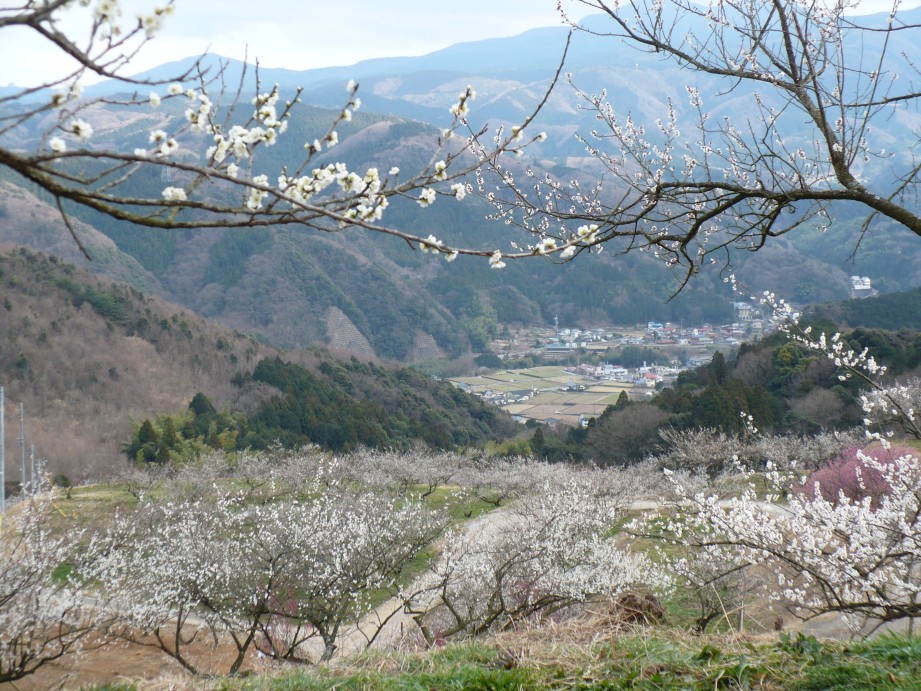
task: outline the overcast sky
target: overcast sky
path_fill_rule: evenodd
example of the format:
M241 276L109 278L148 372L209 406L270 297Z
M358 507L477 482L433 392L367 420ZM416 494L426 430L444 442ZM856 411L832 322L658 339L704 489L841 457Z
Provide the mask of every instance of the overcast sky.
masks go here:
M555 0L462 0L458 2L436 2L432 0L251 0L176 0L176 9L160 33L132 63L131 73L209 50L226 57L242 58L247 48L250 57L258 57L265 67L285 67L298 70L337 65L349 65L367 58L424 54L459 42L514 35L534 27L560 25ZM60 57L45 53L23 32L5 29L0 49L0 84L32 85L61 73ZM127 19L166 0L122 0ZM861 11L880 11L891 7L891 0L863 0ZM563 0L576 18L585 13L585 7L571 0ZM65 27L74 35L79 35L76 23ZM921 0L909 0L902 6L915 7Z

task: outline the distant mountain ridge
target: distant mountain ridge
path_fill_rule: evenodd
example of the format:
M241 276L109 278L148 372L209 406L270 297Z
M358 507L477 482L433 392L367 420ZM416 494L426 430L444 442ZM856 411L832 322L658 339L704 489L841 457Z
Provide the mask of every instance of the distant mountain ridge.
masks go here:
M101 233L93 270L119 277L281 347L354 344L364 354L369 346L377 356L405 361L433 355L454 361L478 349L484 319L502 323L551 323L557 315L566 326L664 321L692 323L731 321L734 296L722 282L719 267L703 271L684 292L670 300L677 288L674 275L643 255L617 256L617 247L562 267L538 259L515 263L497 273L482 261L462 259L452 265L409 250L404 243L354 230L330 234L295 228L270 231L180 233L139 229L76 209L85 230ZM506 38L458 44L422 57L377 59L350 66L304 71L260 68L263 84L279 83L284 92L305 84L305 104L279 146L265 150L256 170L275 178L284 165L295 165L304 143L319 135L345 101L344 83L352 77L361 81L362 110L340 132L342 142L326 160L343 159L355 168L397 165L408 172L426 161L456 95L470 82L479 90L471 121L503 125L520 121L543 94L562 54L566 27L550 27ZM855 258L860 216L858 209L840 209L831 229L825 234L805 227L755 253L735 253L731 267L754 291L771 290L798 304L835 301L848 296L850 274L868 275L882 293L921 286L921 256L914 236L890 222L875 221ZM683 85L691 73L664 64L659 57L628 48L615 38L577 33L566 61L574 82L589 93L605 88L618 110L653 119L662 114L670 97L684 118L687 108ZM515 231L484 220L491 208L470 197L463 203L444 198L423 212L410 200L397 200L388 212L387 221L426 237L430 232L450 243L487 247L507 246ZM592 113L576 109L577 96L566 84L559 84L536 124L551 134L516 170L529 166L562 179L594 175L594 161L572 135L595 127ZM0 220L0 241L66 252L67 231L37 196L34 210L44 221L36 225L26 209L13 211L15 197L0 189L0 215L8 205L6 221ZM135 147L149 129L176 126L184 106L168 101L159 109L143 109L129 123L120 111L106 112L97 139L112 146ZM902 158L910 157L913 128L921 130L921 114L900 109L881 133ZM702 93L716 115L745 116L746 94L722 94L717 82L707 81ZM136 76L167 80L192 65L191 57ZM904 32L892 36L892 53L913 54ZM236 85L243 64L229 60L224 81ZM160 193L160 178L143 181L151 195ZM921 9L901 12L905 21L921 21ZM87 90L98 95L120 86L102 83ZM57 239L50 245L42 230L53 227ZM866 174L891 176L893 171L881 167ZM215 69L220 58L207 55L205 63ZM879 22L886 15L875 15L860 21ZM189 140L187 150L195 151L201 142ZM595 16L586 22L601 29Z

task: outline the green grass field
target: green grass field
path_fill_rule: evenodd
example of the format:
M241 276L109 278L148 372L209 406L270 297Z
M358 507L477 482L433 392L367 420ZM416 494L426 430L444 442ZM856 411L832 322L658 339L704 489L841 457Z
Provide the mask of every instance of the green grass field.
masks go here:
M486 642L467 642L420 654L368 654L343 668L296 670L275 675L255 676L243 682L219 681L214 688L283 691L302 689L312 691L353 690L358 691L423 691L449 689L482 691L626 689L662 690L711 689L754 689L800 691L839 690L907 690L921 688L921 638L887 635L860 644L824 643L811 637L796 635L770 638L733 635L701 637L661 628L621 632L614 630L573 631L564 628L547 637L532 631L503 635Z

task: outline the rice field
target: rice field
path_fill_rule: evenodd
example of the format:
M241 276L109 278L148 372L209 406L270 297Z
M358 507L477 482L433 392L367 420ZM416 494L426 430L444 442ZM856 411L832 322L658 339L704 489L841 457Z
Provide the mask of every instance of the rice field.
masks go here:
M505 370L481 376L456 378L451 380L456 386L465 385L473 394L484 396L490 391L504 410L519 418L537 420L542 422L552 419L568 424L577 425L583 416L596 417L601 414L606 406L615 404L621 392L625 391L635 399L644 392L630 383L590 380L577 373L569 372L560 366L544 366L517 370ZM584 390L567 390L583 385Z

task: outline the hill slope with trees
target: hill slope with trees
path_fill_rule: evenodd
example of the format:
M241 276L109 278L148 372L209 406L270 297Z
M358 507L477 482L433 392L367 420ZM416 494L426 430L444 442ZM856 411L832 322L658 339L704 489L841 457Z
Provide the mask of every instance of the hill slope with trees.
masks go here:
M613 241L605 254L580 257L577 270L536 260L495 273L483 261L439 262L423 252L408 252L405 241L359 230L319 233L310 227L284 226L230 230L143 229L92 211L67 209L115 245L122 267L93 261L92 269L125 279L234 328L257 333L276 346L290 348L338 343L328 323L332 314L378 356L407 362L440 357L450 359L481 350L482 305L501 323L551 323L558 313L564 325L621 324L652 320L689 323L729 321L732 298L716 268L704 268L684 292L671 300L680 279L648 255L619 256L624 247ZM346 73L361 79L364 108L336 126L341 143L316 153L309 166L341 161L362 174L367 168L417 170L429 160L460 84L474 84L481 94L471 107L471 122L502 126L522 118L548 88L558 56L547 50L548 41L563 44L565 29L558 27L485 43L463 44L420 58L381 61L316 72L265 71L265 84L278 80L283 98L290 97L297 82L308 86L303 100L318 107L301 107L276 147L262 148L252 172L275 180L282 169L298 170L304 143L321 137L341 111ZM777 238L756 253L740 252L733 257L733 269L753 290L772 290L799 304L844 299L850 273L867 274L881 291L905 290L921 283L921 267L911 234L877 218L868 230L874 238L851 257L861 235L860 208L841 206L827 229L803 228L801 232ZM678 84L691 77L687 71L588 32L577 32L567 62L582 90L617 88L619 109L644 117L658 117L671 99L681 130L693 131L695 112ZM548 139L529 148L523 160L506 164L518 180L548 176L562 183L575 178L594 185L603 171L574 135L597 126L590 108L577 110L578 92L558 83L534 126L547 129ZM470 194L463 203L444 196L423 213L410 194L393 196L388 214L393 225L424 238L431 234L452 245L508 248L508 240L527 245L531 238L484 217L495 209ZM93 145L122 152L146 145L150 131L176 131L182 165L201 165L202 138L183 130L185 96L154 108L96 104L85 114L95 123ZM42 229L4 193L0 239L47 251L67 250L68 234L50 206L41 211ZM165 185L180 184L187 174L143 167L122 192L158 200ZM918 124L916 116L905 109L886 125L886 145L895 152ZM14 148L40 147L44 120L27 120L15 132ZM701 73L692 76L706 100L722 92L719 80ZM898 171L876 161L870 175L881 184ZM728 100L748 117L747 91ZM116 94L125 84L89 88L89 94ZM224 77L236 80L243 66L230 62ZM171 63L151 73L160 78L181 66ZM891 257L899 255L902 263L898 272L891 271ZM218 58L208 55L200 66L215 68ZM22 180L4 169L3 178L18 185ZM587 28L603 25L597 17L587 19ZM58 233L50 245L41 231ZM227 112L226 104L214 110L215 119ZM891 38L901 46L903 33Z
M322 351L285 353L123 284L104 281L57 259L21 249L0 254L0 385L5 387L8 421L13 407L24 402L27 443L51 461L51 470L76 480L105 476L126 462L122 448L144 419L186 411L197 394L202 394L215 412L233 419L233 445L265 447L278 440L291 446L317 442L331 448L348 448L360 445L407 448L415 438L438 448L454 448L509 436L516 428L509 417L443 382L436 382L416 372L353 359L343 360ZM7 428L7 460L18 456L18 438ZM210 440L210 420L192 437Z

